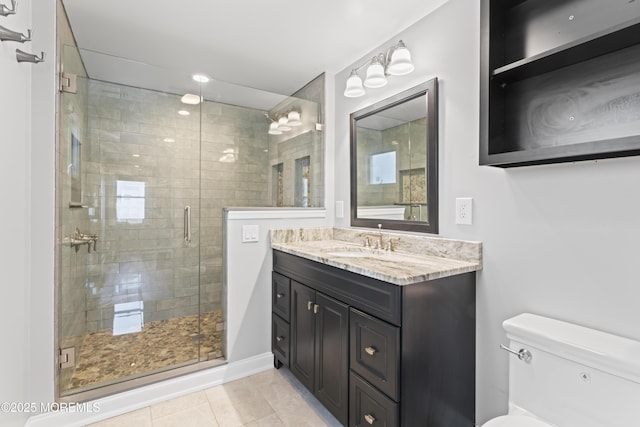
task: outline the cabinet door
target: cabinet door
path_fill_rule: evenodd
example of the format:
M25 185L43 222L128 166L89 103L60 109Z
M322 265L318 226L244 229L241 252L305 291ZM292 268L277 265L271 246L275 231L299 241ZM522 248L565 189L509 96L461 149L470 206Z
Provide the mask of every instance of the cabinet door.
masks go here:
M314 390L315 338L315 317L313 308L315 304L315 291L293 280L291 282L291 308L290 312L291 320L291 326L290 370L312 393Z
M316 377L315 395L324 405L344 426L348 423L348 383L349 313L348 306L318 292L316 296L316 303L313 310L316 314Z

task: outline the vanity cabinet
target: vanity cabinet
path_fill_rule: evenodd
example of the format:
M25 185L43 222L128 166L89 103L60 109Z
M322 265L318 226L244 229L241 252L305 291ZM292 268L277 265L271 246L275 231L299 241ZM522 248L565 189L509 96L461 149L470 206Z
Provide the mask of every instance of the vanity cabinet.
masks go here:
M346 424L348 413L348 359L349 309L347 305L297 282L292 280L291 315L292 313L291 329L290 370L318 399L341 423Z
M400 286L280 251L273 250L274 324L272 343L276 367L285 365L336 417L342 424L352 427L473 427L475 414L475 272L467 273L408 285ZM277 297L277 287L290 289L289 321L284 321L276 307L285 297ZM291 339L276 340L287 335L279 328L283 325L289 329ZM281 348L286 341L288 348Z

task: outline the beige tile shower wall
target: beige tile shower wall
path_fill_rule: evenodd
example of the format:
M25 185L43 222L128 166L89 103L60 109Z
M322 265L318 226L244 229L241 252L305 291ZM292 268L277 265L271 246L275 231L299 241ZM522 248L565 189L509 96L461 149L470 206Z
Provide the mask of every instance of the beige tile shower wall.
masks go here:
M305 111L313 111L316 116L309 123L305 121L305 125L310 124L306 133L299 134L292 138L287 138L287 134L269 138L269 190L271 197L268 205L271 205L273 200L277 200L272 193L277 186L273 185L277 177L274 173L273 166L283 163L283 186L282 190L283 196L283 206L295 206L295 160L308 156L310 157L309 202L309 207L324 207L324 146L325 140L324 131L315 130L315 123L323 124L325 115L325 75L322 74L294 93L289 101L295 105L295 99L307 101Z
M310 207L319 207L323 206L324 197L323 172L319 166L323 164L321 160L323 154L322 131L310 131L283 142L272 141L269 145L269 155L270 161L269 174L269 180L278 179L273 173L273 166L282 163L283 165L282 177L283 191L283 206L295 206L296 160L309 156L310 157L309 198ZM269 198L269 206L273 199Z
M89 107L91 148L88 152L86 194L92 233L100 234L97 252L88 257L87 320L89 330L112 328L114 314L113 304L143 300L145 322L195 314L222 308L222 208L226 206L268 206L268 162L264 112L206 101L202 106L202 134L200 130L200 107L190 107L193 113L187 117L177 116L177 110L184 108L179 96L100 82L91 81ZM117 206L117 181L144 183L144 218L135 220L119 217ZM192 210L192 243L184 243L184 209L188 204Z
M221 308L222 286L222 220L224 207L259 207L272 205L269 193L269 168L267 123L263 111L206 101L203 105L202 130L202 242L201 246L202 256L201 273L202 295L202 311L208 311Z
M98 252L88 255L87 290L87 326L90 331L112 328L114 315L114 304L144 301L144 321L159 320L198 313L199 295L198 281L199 245L199 132L200 120L198 108L191 107L191 116L178 116L177 111L184 108L179 96L90 80L89 93L89 130L90 148L87 152L87 180L83 186L90 222L90 233L99 233ZM142 197L136 199L142 207L138 214L126 214L116 206L127 199L118 190L124 181L139 186ZM183 239L183 214L185 205L191 205L193 218L192 243L186 244Z
M412 122L380 131L361 128L358 131L358 201L360 206L372 206L391 205L402 201L400 172L426 167L426 119L420 119ZM372 154L384 153L389 151L396 151L396 165L397 175L396 183L390 184L369 184L369 159Z

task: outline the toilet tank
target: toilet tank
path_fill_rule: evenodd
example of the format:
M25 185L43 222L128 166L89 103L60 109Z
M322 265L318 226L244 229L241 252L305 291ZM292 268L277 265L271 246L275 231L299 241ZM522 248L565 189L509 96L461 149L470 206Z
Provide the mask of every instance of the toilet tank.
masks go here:
M509 404L511 412L527 412L549 423L562 427L621 427L640 426L640 342L565 322L526 313L507 320L502 324L510 341L510 348L517 351L523 348L531 351L532 359L527 363L514 355L509 355Z

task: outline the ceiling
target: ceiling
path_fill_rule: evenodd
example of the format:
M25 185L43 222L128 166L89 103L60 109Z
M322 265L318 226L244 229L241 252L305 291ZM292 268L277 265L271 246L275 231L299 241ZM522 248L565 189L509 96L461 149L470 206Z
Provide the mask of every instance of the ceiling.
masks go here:
M247 88L256 89L259 95L268 98L269 93L290 95L323 72L335 73L342 70L443 4L448 0L319 0L313 1L274 0L268 1L173 0L63 0L72 28L89 76L97 79L152 88L138 82L155 77L145 77L145 69L153 69L157 80L162 81L161 70L172 75L190 75L199 71L213 78L228 92L234 92L233 85L244 86L244 98L255 98L256 94ZM217 93L210 96L224 102L229 102L225 97L234 95ZM165 81L165 87L156 89L173 91ZM410 49L412 41L404 40ZM174 88L180 94L181 88Z

